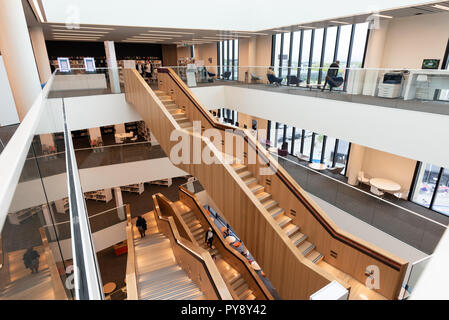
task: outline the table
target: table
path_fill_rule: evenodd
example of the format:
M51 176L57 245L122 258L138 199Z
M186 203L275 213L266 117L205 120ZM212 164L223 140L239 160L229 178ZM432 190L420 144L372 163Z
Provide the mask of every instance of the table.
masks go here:
M230 244L236 241L236 238L233 236L229 236L225 238L226 242Z
M374 178L370 179L370 184L378 189L385 191L394 192L401 190L401 186L397 183L393 181L387 179L379 178Z
M427 95L427 100L433 100L433 95L436 89L449 89L449 70L417 70L415 71L411 71L405 84L404 100L408 100L415 99L416 97L418 85L417 81L416 81L419 75L425 75L428 79L424 85L424 89L428 91L424 93Z
M107 283L103 286L104 295L105 294L109 294L113 292L116 288L116 284L113 282L109 282Z
M261 267L256 263L258 262L253 261L252 263L251 261L251 266L254 270L259 271L261 270Z
M310 163L308 166L313 169L321 171L322 170L323 170L327 169L327 165L322 163Z

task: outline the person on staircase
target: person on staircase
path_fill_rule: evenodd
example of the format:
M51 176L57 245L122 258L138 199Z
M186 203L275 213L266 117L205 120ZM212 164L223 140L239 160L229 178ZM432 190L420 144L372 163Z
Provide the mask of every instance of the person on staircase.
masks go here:
M40 256L38 252L33 249L33 247L32 247L27 250L23 256L23 259L25 267L31 270L31 273L38 273L39 265L39 258Z
M212 230L212 228L209 228L206 233L205 236L205 241L209 247L213 249L213 240L214 234Z
M146 221L143 217L139 216L137 218L136 225L139 231L141 238L145 237L145 233L147 229L147 225Z

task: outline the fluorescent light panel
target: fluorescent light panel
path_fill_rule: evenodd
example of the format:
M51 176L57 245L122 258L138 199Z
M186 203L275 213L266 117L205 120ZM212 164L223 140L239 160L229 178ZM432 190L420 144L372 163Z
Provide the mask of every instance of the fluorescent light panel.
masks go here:
M81 41L88 40L93 41L97 41L100 39L92 38L74 38L58 37L53 37L54 40L83 40Z
M80 26L79 29L84 29L101 30L115 30L115 28L111 28L97 27L92 27ZM58 28L65 27L69 30L78 30L78 28L75 28L71 29L67 28L65 24L60 24L62 25L51 25L51 27Z
M54 32L51 34L55 35L60 36L79 37L77 36L83 37L87 37L85 38L90 37L99 38L105 36L103 35L94 35L78 34L72 34L58 33L54 33Z
M300 25L297 27L302 28L315 29L315 27L309 26L304 26Z
M344 24L349 24L351 23L341 21L333 20L329 22L332 22L330 23Z
M154 33L158 33L175 34L181 34L192 35L196 33L185 32L169 31L150 30L147 32Z
M107 34L110 32L106 31L90 31L86 30L70 29L52 29L52 32L59 32L70 33L74 32L79 33L86 33L103 34Z
M174 38L168 38L164 37L164 38L146 37L132 36L133 37L129 37L129 39L133 39L150 40L170 40Z
M39 5L37 0L33 0L33 5L35 9L41 23L45 22Z
M225 34L216 34L216 36L221 37L233 37L233 38L237 37L246 38L250 38L250 36L245 35L241 35Z
M373 16L377 16L378 17L391 19L394 17L392 16L384 15L375 13L374 15L373 13Z
M437 4L436 4L434 5L433 6L433 7L439 9L449 11L449 7Z
M178 38L183 36L179 35L165 34L157 34L141 33L143 34L139 34L143 36L159 37L163 37L167 36L172 37L176 37Z

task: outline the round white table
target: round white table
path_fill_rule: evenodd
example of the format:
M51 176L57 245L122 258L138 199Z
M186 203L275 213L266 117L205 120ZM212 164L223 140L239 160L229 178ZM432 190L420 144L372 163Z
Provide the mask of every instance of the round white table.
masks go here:
M327 165L322 163L310 163L308 166L313 169L321 171L322 170L323 170L327 169Z
M236 238L233 236L229 236L225 238L225 239L227 243L231 244L236 241Z
M260 266L256 263L258 262L253 261L252 263L251 261L251 265L253 269L257 271L261 270Z
M387 179L379 178L373 178L371 179L370 180L370 184L378 189L385 191L396 192L400 190L401 190L401 186L397 183L393 181Z

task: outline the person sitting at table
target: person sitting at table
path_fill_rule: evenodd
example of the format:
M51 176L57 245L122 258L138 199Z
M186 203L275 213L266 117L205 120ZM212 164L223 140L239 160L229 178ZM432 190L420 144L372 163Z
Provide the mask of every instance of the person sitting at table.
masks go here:
M321 91L323 92L324 91L327 84L329 83L330 91L332 91L333 86L334 88L333 82L335 77L337 77L339 70L339 65L340 61L337 60L331 64L327 72L326 79L325 77L325 82L323 86Z

